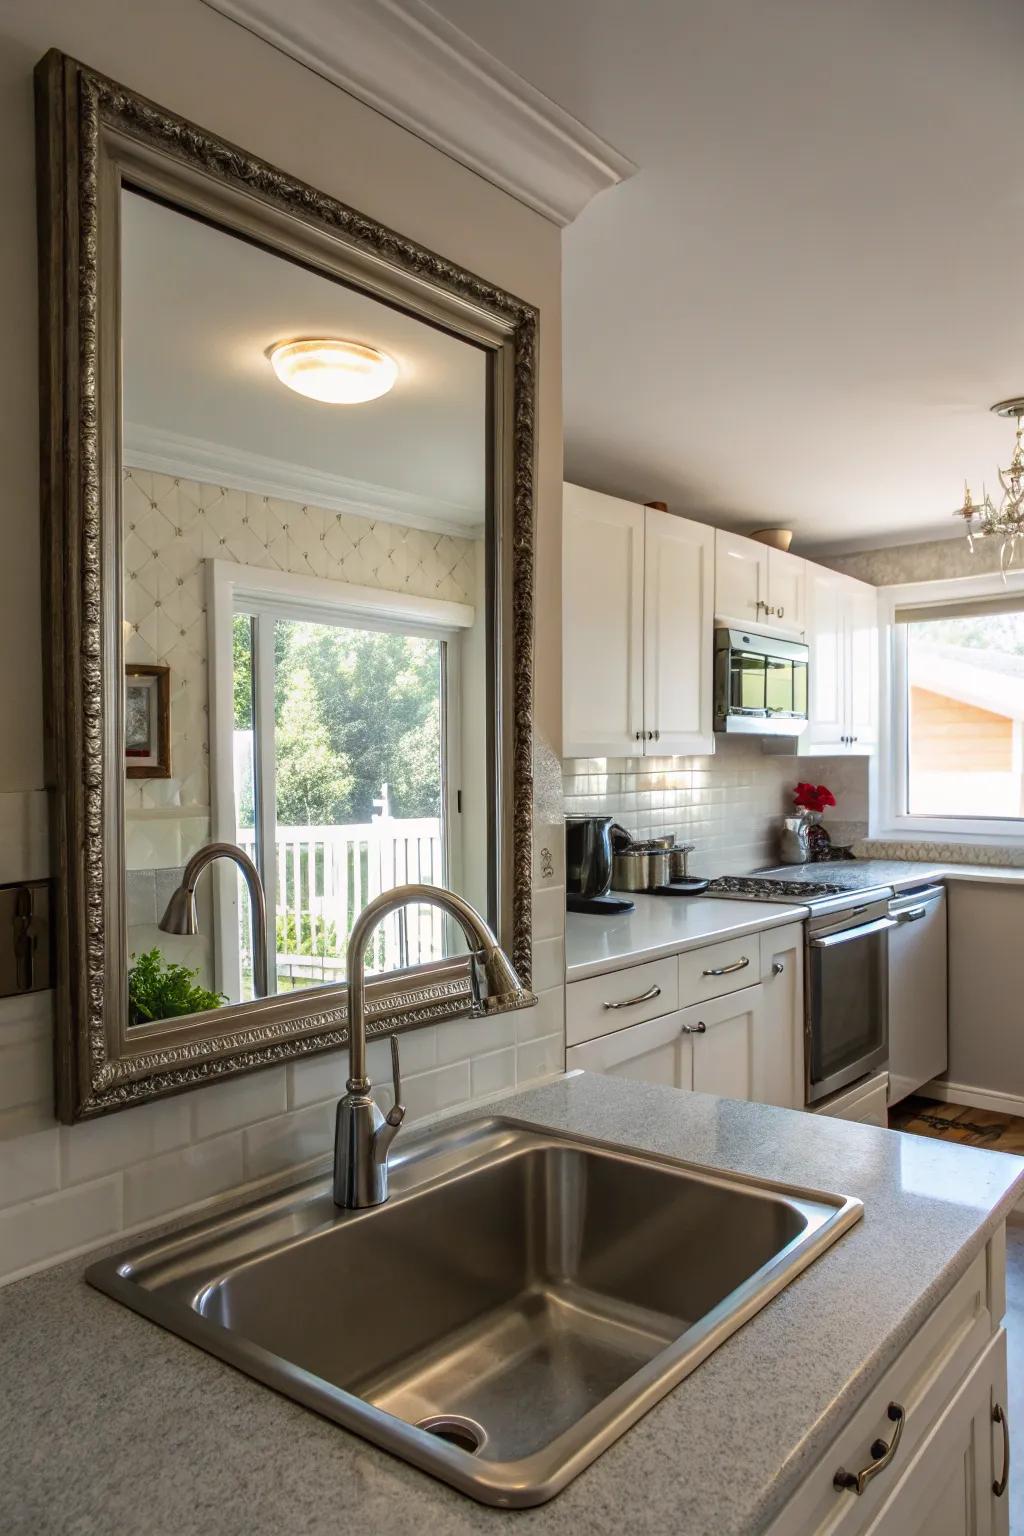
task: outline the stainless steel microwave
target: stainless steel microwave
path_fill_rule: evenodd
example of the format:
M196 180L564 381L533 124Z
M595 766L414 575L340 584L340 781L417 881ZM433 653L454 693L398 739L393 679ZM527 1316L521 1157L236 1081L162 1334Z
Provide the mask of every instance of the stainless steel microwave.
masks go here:
M807 727L808 719L809 648L804 644L733 628L720 628L715 631L714 666L715 731L721 732L796 737Z

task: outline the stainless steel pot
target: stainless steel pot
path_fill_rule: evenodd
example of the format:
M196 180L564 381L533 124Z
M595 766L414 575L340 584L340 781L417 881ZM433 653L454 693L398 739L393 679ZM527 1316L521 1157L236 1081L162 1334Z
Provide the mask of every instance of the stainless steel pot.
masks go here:
M671 864L671 879L675 881L689 878L688 865L689 854L694 851L695 845L691 844L677 844L673 842L670 852Z
M629 892L642 892L667 883L670 877L671 855L668 849L652 846L650 842L633 845L614 854L613 862L612 883L614 889Z

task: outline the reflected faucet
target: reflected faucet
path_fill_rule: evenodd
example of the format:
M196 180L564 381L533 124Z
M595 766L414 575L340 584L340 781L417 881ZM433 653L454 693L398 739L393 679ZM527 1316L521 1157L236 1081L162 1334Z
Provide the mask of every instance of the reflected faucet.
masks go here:
M205 868L219 858L227 858L237 865L247 885L251 908L253 945L254 991L257 997L266 997L269 991L268 978L267 927L265 893L260 875L253 861L238 846L225 842L212 842L197 850L185 867L181 884L172 894L158 925L161 931L179 935L193 936L200 932L194 892L199 878Z
M349 1035L349 1075L346 1094L337 1105L333 1199L342 1208L361 1208L379 1205L388 1199L388 1153L407 1111L401 1101L398 1042L396 1035L390 1035L395 1103L385 1118L370 1095L371 1083L366 1074L365 955L372 933L388 914L408 904L421 903L436 906L460 924L470 949L470 976L473 1016L487 1015L535 1005L537 998L523 985L487 923L471 905L451 891L423 884L407 884L385 892L370 901L357 918L349 939L347 958Z

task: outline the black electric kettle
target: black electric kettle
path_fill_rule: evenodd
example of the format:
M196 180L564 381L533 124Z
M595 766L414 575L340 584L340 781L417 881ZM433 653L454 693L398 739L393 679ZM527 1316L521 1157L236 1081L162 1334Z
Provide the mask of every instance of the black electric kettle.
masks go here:
M625 899L608 895L612 876L613 854L613 835L622 831L610 816L566 816L566 885L568 910L587 912L623 912L633 910L635 904Z

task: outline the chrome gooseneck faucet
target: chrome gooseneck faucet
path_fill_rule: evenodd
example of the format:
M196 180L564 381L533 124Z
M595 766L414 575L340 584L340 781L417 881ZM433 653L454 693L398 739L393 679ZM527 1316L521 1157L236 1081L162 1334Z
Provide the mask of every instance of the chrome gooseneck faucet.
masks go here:
M266 902L262 881L256 866L244 851L235 845L227 842L211 842L198 850L185 866L181 884L172 894L158 926L162 931L174 934L193 936L199 932L195 895L198 879L205 868L219 858L227 858L237 865L247 885L251 906L253 945L254 990L256 997L268 996L268 968Z
M365 954L372 933L388 914L408 904L434 904L460 924L470 948L470 972L474 1016L533 1006L537 999L522 983L487 923L469 903L445 888L409 883L378 895L361 912L350 935L347 956L349 1034L349 1075L346 1094L337 1105L334 1170L334 1202L343 1208L361 1208L382 1204L388 1197L388 1152L406 1114L401 1095L397 1036L390 1036L395 1103L385 1118L371 1097L371 1080L366 1076Z

